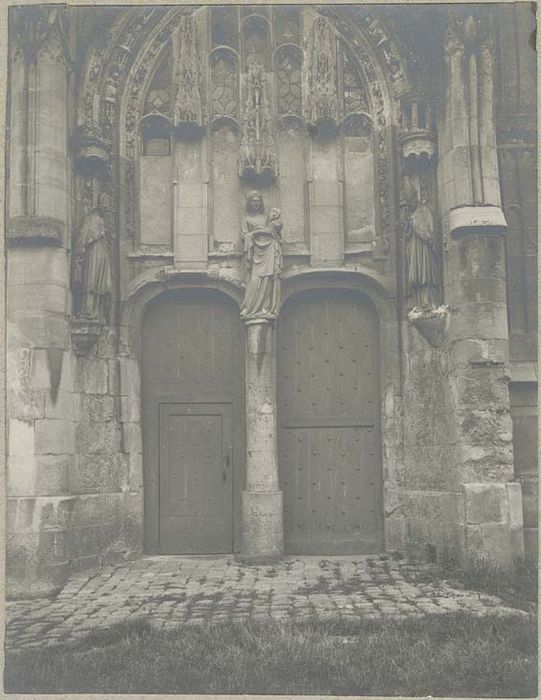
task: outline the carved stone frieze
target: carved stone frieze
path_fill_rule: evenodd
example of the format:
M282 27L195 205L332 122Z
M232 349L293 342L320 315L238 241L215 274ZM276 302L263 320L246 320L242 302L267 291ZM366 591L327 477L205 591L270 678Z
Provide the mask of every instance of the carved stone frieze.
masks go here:
M396 94L402 92L407 81L406 79L403 65L397 50L382 24L378 19L367 16L365 19L365 24L368 36L373 40L377 50L383 57L383 63L386 67L390 82Z
M45 245L62 246L64 242L64 237L65 227L64 222L52 217L39 216L33 215L23 215L10 218L7 225L7 241L8 245L42 244Z
M307 93L305 103L305 119L307 124L315 128L325 125L336 126L340 118L337 77L337 56L336 35L331 23L327 17L318 14L313 23L311 30L308 57Z
M135 178L135 164L133 160L127 160L124 166L125 190L125 237L132 240L135 236L136 220L136 214L138 203L137 192Z
M190 134L201 131L204 124L204 118L201 75L201 56L198 50L196 31L194 20L191 15L182 15L173 37L174 63L174 84L175 94L173 112L173 125L181 135L185 133Z
M274 179L278 173L275 145L271 115L266 95L266 77L264 68L258 63L251 64L245 77L245 92L246 96L242 124L242 134L240 150L239 171L240 177L252 181L264 181Z

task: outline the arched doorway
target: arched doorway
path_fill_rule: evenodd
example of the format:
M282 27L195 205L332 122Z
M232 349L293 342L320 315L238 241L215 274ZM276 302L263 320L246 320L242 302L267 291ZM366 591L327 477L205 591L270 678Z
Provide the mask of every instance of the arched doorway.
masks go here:
M164 294L147 308L142 325L141 365L145 507L145 552L150 553L173 554L205 554L234 552L237 539L237 513L244 459L244 336L237 305L225 295L213 290L181 290Z
M371 302L357 291L340 289L301 291L283 304L277 331L277 373L280 479L284 497L284 531L286 552L293 554L338 554L375 552L382 548L383 536L380 419L379 334L377 314Z

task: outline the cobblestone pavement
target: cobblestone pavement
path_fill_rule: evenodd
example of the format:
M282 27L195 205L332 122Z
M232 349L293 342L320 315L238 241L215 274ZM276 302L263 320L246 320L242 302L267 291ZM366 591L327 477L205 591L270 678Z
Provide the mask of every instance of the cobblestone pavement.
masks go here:
M468 611L478 615L490 613L526 615L522 611L506 608L497 597L453 587L444 581L431 581L430 565L413 565L384 556L351 557L291 557L273 566L243 566L230 557L148 557L132 562L106 567L96 572L73 575L61 592L51 598L7 602L6 646L13 648L31 647L80 640L93 630L107 628L119 622L144 618L157 628L170 629L186 624L250 619L300 620L304 619L410 617L433 613Z

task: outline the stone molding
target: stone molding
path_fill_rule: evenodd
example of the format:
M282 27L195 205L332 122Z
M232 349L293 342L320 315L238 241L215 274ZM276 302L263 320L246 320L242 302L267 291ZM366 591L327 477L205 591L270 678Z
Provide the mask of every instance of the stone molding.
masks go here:
M458 238L466 234L490 233L500 235L504 235L507 229L507 223L501 207L486 205L484 206L464 206L458 207L449 211L449 231L454 238Z
M7 228L7 241L8 245L28 245L35 244L48 245L62 247L64 243L65 224L61 220L51 217L31 215L21 215L10 219Z

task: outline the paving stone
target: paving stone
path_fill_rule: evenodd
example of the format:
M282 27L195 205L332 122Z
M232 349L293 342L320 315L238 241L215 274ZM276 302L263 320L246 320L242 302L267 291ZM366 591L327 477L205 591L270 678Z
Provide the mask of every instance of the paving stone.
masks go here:
M496 614L525 615L526 613L503 606L498 598L456 588L445 582L415 583L415 577L434 570L423 566L389 561L384 557L317 557L289 558L271 567L250 567L238 564L230 556L204 559L172 557L148 557L135 562L107 566L98 573L79 573L71 578L56 599L17 600L7 603L6 646L10 648L38 647L79 640L95 629L106 629L117 623L137 619L148 620L155 629L177 629L182 625L206 625L232 620L263 620L354 619L411 618L436 613L443 614L464 609L476 615Z

